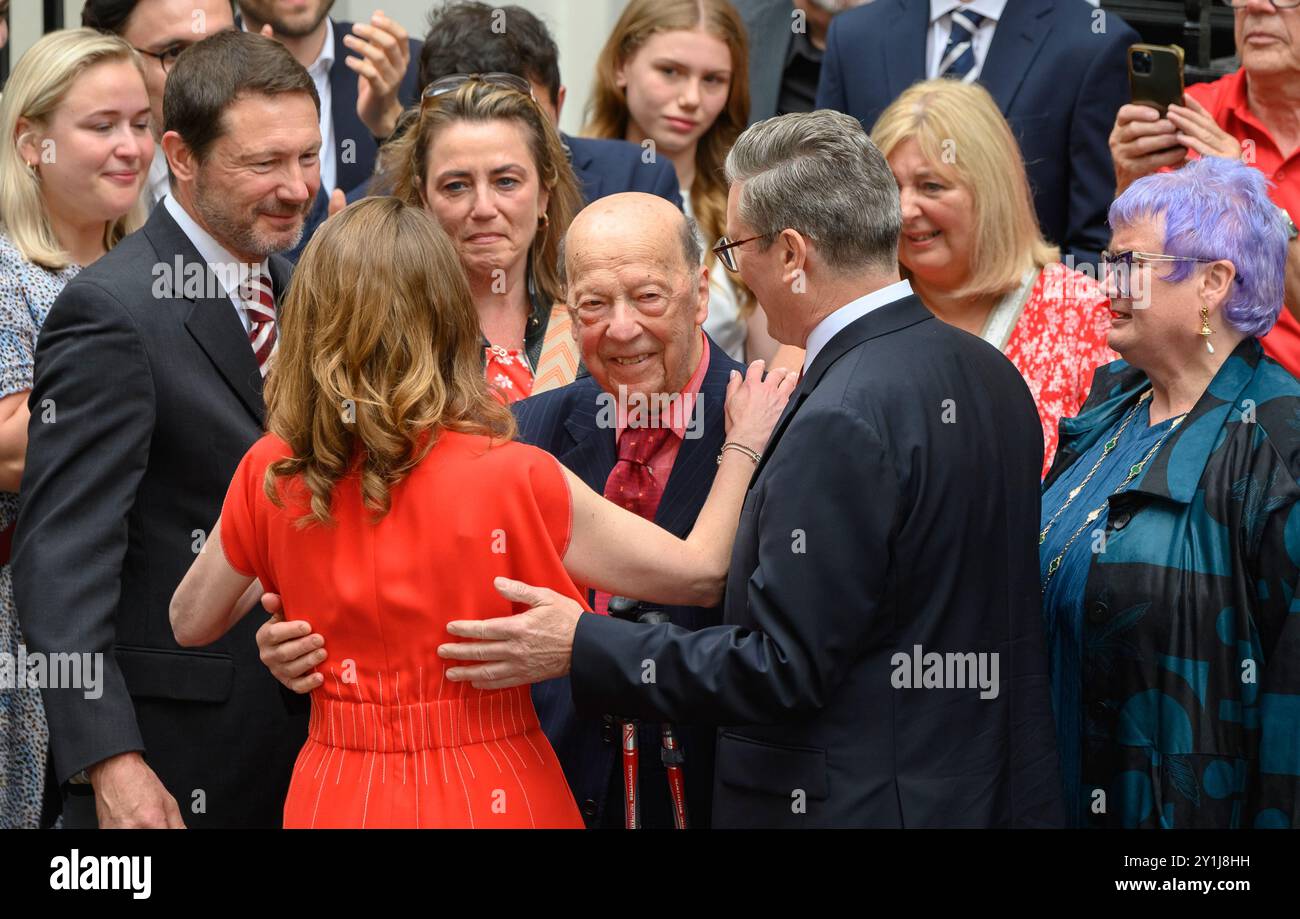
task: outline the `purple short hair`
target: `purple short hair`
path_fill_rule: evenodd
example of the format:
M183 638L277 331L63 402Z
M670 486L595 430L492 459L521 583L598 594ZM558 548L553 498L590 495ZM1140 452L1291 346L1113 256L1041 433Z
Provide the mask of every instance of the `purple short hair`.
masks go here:
M1128 227L1145 220L1164 219L1164 250L1166 254L1232 261L1241 280L1229 294L1222 313L1229 324L1248 336L1263 336L1274 326L1283 305L1288 236L1283 220L1267 193L1268 182L1259 170L1234 159L1208 157L1198 159L1175 171L1153 174L1137 180L1111 204L1108 215L1111 228ZM1173 282L1184 280L1195 269L1196 262L1175 262L1165 280Z

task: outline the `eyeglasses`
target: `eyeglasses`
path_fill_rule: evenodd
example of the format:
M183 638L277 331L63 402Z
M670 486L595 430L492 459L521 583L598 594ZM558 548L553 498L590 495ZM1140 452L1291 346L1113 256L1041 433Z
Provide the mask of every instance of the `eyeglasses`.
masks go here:
M734 273L739 272L733 249L748 242L766 237L760 235L734 241L725 236L720 237L717 244L713 247L712 251L719 259L727 270Z
M489 72L469 74L454 74L439 78L428 85L422 93L421 106L422 111L435 99L453 92L468 83L476 82L513 90L526 95L536 103L536 99L530 83L517 75L503 72Z
M185 51L193 43L179 42L169 46L159 53L133 46L135 51L143 55L157 59L164 72L168 73L181 53Z
M1222 260L1209 258L1152 253L1130 250L1117 252L1103 251L1100 255L1100 263L1104 287L1107 292L1113 290L1116 299L1130 299L1132 294L1130 281L1134 262L1169 262L1188 261L1202 263L1211 263ZM1242 283L1244 277L1239 272L1234 278L1235 283Z
M1300 5L1300 0L1270 0L1272 6L1277 10L1295 8ZM1224 5L1236 9L1243 9L1249 5L1249 0L1220 0Z

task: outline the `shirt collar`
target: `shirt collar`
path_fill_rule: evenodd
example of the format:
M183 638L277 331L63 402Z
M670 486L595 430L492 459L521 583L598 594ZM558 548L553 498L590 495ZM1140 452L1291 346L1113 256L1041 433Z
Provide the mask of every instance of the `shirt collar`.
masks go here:
M820 352L836 334L856 320L878 308L911 295L913 291L908 280L902 280L863 296L836 310L821 320L808 336L803 372L807 372Z
M323 44L320 52L314 61L306 68L308 72L314 75L318 72L328 73L335 63L335 36L331 17L325 16L326 32ZM240 25L241 31L249 32L247 23L241 17Z
M999 21L1005 9L1007 0L972 0L964 3L951 0L930 0L930 17L929 21L932 26L945 16L957 10L962 9L978 13L987 19L995 22Z
M326 32L321 51L311 65L307 68L310 73L319 73L326 74L331 70L335 62L335 39L333 26L331 18L327 16L325 20Z
M680 410L674 406L670 411L671 430L679 440L684 440L687 427L694 412L695 402L708 368L710 357L710 346L707 338L701 329L699 333L701 340L701 356L694 372L681 392ZM616 444L626 428L626 409L632 406L619 404L617 415Z
M235 301L242 302L241 289L244 281L252 272L253 266L240 261L199 225L183 206L168 191L161 203L176 221L181 229L193 244L199 255L209 266L228 295ZM256 268L263 278L270 279L269 259L264 259Z

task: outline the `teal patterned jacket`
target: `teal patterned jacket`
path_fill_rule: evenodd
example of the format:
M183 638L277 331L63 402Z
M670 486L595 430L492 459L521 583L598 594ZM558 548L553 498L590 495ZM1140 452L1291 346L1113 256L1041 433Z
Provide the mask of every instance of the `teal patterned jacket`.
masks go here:
M1235 349L1184 421L1173 432L1126 493L1113 497L1103 538L1097 540L1085 590L1082 658L1084 721L1082 780L1089 825L1124 827L1300 827L1300 596L1300 383L1249 338ZM1121 360L1097 369L1089 398L1078 417L1061 421L1059 450L1044 486L1055 480L1127 412L1150 385L1146 375Z

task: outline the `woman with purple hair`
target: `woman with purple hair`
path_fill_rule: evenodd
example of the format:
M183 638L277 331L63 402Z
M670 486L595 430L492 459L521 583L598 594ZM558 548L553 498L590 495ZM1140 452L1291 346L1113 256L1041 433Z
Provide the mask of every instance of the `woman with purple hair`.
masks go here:
M1139 827L1294 827L1300 825L1300 596L1300 382L1263 352L1258 339L1272 328L1282 306L1288 232L1259 171L1232 160L1205 157L1177 171L1136 180L1110 207L1111 251L1102 254L1113 312L1109 343L1124 359L1097 369L1090 397L1078 416L1060 423L1060 448L1044 484L1040 541L1042 586L1066 801L1075 825Z

